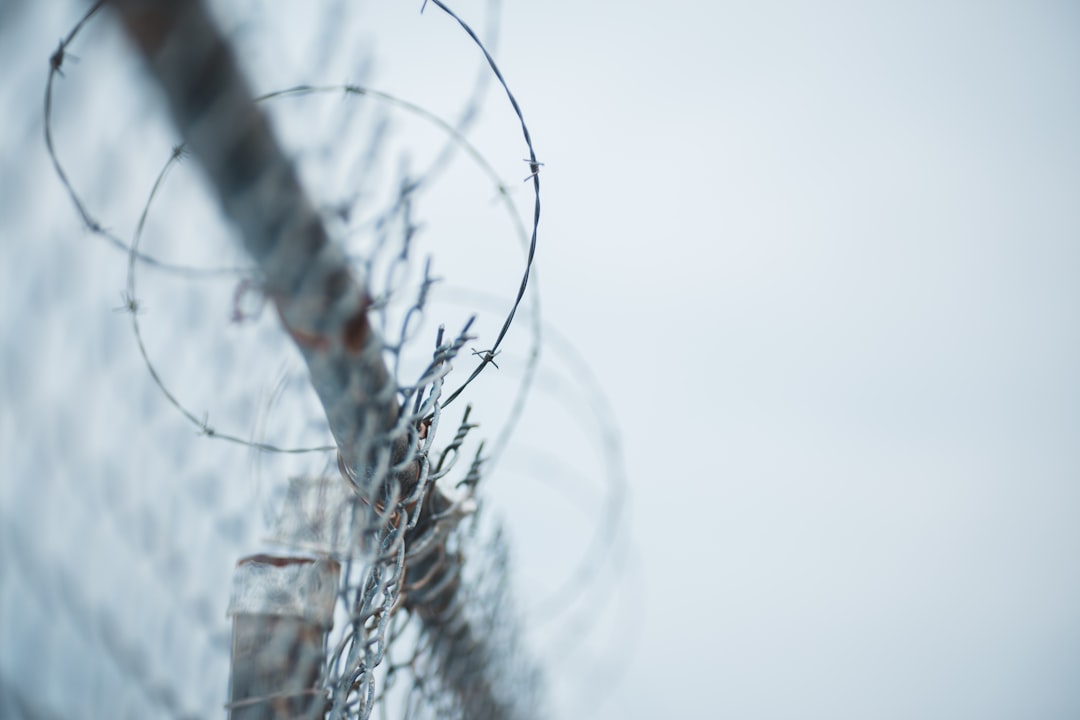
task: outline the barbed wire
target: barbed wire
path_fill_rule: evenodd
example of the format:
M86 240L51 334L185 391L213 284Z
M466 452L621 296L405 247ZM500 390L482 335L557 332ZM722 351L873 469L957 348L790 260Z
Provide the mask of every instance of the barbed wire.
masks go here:
M139 253L128 243L93 217L68 176L55 145L53 134L53 87L56 76L63 77L63 65L70 55L69 48L84 27L100 10L107 0L97 0L61 41L49 59L49 71L46 82L44 105L44 134L47 151L56 173L87 230L127 253L133 253L138 261L161 270L188 276L211 276L240 274L250 270L243 268L202 268L167 262L150 255Z
M133 333L152 379L170 404L205 436L246 446L257 451L292 454L333 451L333 446L294 448L244 438L233 432L219 430L210 424L208 413L198 414L186 407L166 384L150 358L143 339L138 318L140 307L135 290L137 263L190 276L251 275L252 271L239 268L201 268L168 263L140 251L139 246L150 208L170 170L184 157L183 144L174 147L156 179L140 214L133 241L127 242L92 218L74 185L67 176L53 140L52 119L53 81L60 74L69 48L83 28L105 3L101 0L95 3L64 38L50 59L50 70L46 84L44 125L47 150L56 172L87 229L128 253L128 279L121 309L130 314ZM493 185L527 253L526 265L516 298L491 349L478 354L482 359L474 371L444 402L447 406L493 361L523 299L534 259L539 219L539 177L532 177L535 196L533 224L530 238L510 198L508 186L503 183L494 167L465 136L461 127L456 127L422 107L388 93L354 84L331 86L300 86L266 93L256 98L257 103L285 97L337 92L350 96L370 96L413 114L431 123L447 136L447 143L424 177L428 177L451 158L451 148L459 148L479 167ZM506 426L511 433L524 404L539 357L539 304L534 291L532 334L532 347L527 373L523 376L515 404L516 408ZM536 159L530 137L517 103L485 47L469 26L439 2L440 7L464 27L483 52L487 63L492 66L520 119L531 158ZM421 189L422 182L412 182L403 186L396 202L373 221L377 226L386 223L390 216L408 209L408 198ZM480 92L478 87L462 114L460 125L467 125L476 114L475 104Z
M540 197L540 169L543 164L538 160L529 130L518 102L510 89L493 57L480 39L469 25L440 0L429 0L435 5L457 22L481 51L492 72L502 87L520 123L523 137L528 150L528 161L531 172L526 181L531 179L534 193L534 205L531 234L527 255L525 269L513 304L492 346L482 353L481 361L465 381L449 395L443 405L447 406L455 400L474 379L492 362L513 322L516 313L524 297L535 255L541 208ZM426 6L428 0L424 0L421 10Z

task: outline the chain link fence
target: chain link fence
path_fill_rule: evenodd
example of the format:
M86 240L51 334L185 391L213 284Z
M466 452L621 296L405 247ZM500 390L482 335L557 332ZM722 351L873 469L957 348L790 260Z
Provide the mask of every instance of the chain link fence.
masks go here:
M444 113L370 85L379 61L368 50L377 25L354 3L331 3L309 12L253 2L212 5L208 23L249 78L257 114L266 116L332 253L357 283L341 292L332 265L316 281L280 280L307 262L288 250L256 263L235 238L238 226L287 227L296 197L260 196L247 212L214 181L213 162L234 173L246 134L228 130L239 110L178 118L158 89L209 60L154 59L162 25L129 19L125 32L112 7L11 5L5 34L17 69L3 92L19 108L44 93L44 108L15 115L2 160L7 242L0 244L8 305L4 316L2 439L6 468L0 494L0 716L16 717L539 717L570 702L587 711L617 675L636 610L632 587L617 588L627 566L621 450L597 383L555 330L542 331L534 270L541 168L520 108L495 63L499 6L483 5L479 31L434 0L415 23L445 12L441 32L459 32L476 70ZM530 531L541 577L523 598L511 582L512 548L484 501L498 475L543 477L550 527L510 527L516 538ZM484 103L509 103L520 126L516 144L493 142L498 159L469 134ZM560 462L560 450L579 442L594 455L584 480ZM209 41L184 27L178 47L220 62ZM11 27L64 38L50 49L20 46ZM584 422L582 433L552 425L550 407ZM155 82L132 50L132 39L159 66ZM567 514L583 512L578 531L565 528ZM221 88L219 68L201 79ZM541 334L551 355L541 363Z

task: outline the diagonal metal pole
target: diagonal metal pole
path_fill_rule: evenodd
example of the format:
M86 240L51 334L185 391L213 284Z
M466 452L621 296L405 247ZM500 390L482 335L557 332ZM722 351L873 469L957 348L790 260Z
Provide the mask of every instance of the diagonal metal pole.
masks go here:
M257 106L232 52L199 0L112 0L128 35L148 61L152 73L164 93L187 150L198 160L227 215L236 225L245 248L258 265L267 294L304 358L346 465L357 470L372 466L371 437L384 436L398 418L395 390L381 355L382 343L367 319L370 297L350 267L343 248L330 241L321 219L301 186L297 174L274 137L265 114ZM400 447L394 460L400 460L406 448Z
M174 120L190 153L198 160L227 215L237 225L243 244L261 271L266 292L275 305L283 325L301 351L346 467L363 479L388 476L387 484L358 483L374 496L363 499L372 506L380 499L410 497L420 479L419 461L406 461L419 428L396 429L399 416L395 386L382 358L382 343L366 315L372 302L362 282L353 274L343 249L330 241L318 214L258 107L229 47L212 22L201 0L109 0L167 99ZM486 671L491 669L491 649L464 617L460 590L462 557L447 550L446 535L453 523L452 501L434 486L425 497L416 526L408 533L403 605L420 619L432 640L443 683L454 693L469 718L505 718L512 714L508 704L496 698ZM245 707L245 717L272 719L283 717L274 703L261 703L262 711L250 711L265 687L247 688L248 697L232 697L230 703ZM310 676L299 686L311 688ZM295 677L285 684L296 689Z

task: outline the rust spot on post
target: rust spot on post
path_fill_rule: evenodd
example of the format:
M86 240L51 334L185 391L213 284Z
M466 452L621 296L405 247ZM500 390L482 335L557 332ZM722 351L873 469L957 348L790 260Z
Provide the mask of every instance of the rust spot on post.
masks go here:
M270 565L276 567L285 567L290 565L305 564L311 564L317 561L313 558L303 557L288 557L274 556L266 554L257 554L242 558L237 562L237 566L241 566L253 564Z
M176 23L176 13L175 9L160 4L151 6L122 3L123 7L120 17L127 30L129 37L134 40L145 55L152 56L157 52L167 39Z
M367 344L370 331L370 326L367 315L367 309L371 301L365 296L356 312L345 322L343 329L343 341L347 352L357 354L361 352Z

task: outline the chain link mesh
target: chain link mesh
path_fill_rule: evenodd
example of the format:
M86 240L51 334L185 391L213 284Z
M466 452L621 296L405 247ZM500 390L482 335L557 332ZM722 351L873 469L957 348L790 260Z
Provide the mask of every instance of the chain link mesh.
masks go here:
M50 57L43 124L16 129L29 144L44 130L52 166L10 155L3 164L27 169L24 183L5 202L33 208L35 248L8 242L0 249L9 298L25 298L25 306L5 314L3 448L11 478L0 486L0 628L0 715L18 717L220 717L229 694L231 623L240 611L233 569L240 558L261 552L335 560L340 568L333 618L318 679L325 717L524 717L544 714L544 682L527 646L509 582L509 548L503 532L480 511L482 479L504 452L531 388L539 357L539 305L521 286L505 323L489 312L476 319L446 303L431 311L440 259L427 260L418 206L458 155L470 161L474 179L500 207L531 264L530 232L520 219L532 202L499 179L515 171L494 167L465 136L481 86L453 124L409 101L358 83L284 85L260 97L334 239L341 242L371 292L371 322L381 336L388 377L380 394L402 408L392 427L365 435L372 463L360 469L342 461L300 352L285 339L256 269L230 238L231 232L112 19L102 14L75 26ZM519 361L519 381L487 446L473 439L477 413L459 402L444 410L463 385L451 366L476 362L466 385L503 352ZM569 602L554 601L556 615L573 603L565 637L607 605L579 601L615 546L621 510L621 466L609 467L614 476L591 543L570 579ZM334 59L318 55L349 26L359 10L339 2L307 28L290 28L311 64L329 76L338 63L364 68L371 61L356 49ZM258 44L257 2L214 8L241 57L288 64ZM414 174L391 128L408 122L430 128L430 161ZM506 335L521 300L529 333ZM54 193L35 194L61 178L70 212ZM57 18L22 10L29 20L64 27ZM529 178L537 187L540 165L530 145ZM488 55L482 77L502 77ZM474 347L478 336L496 337L486 350ZM387 481L413 471L410 483Z

